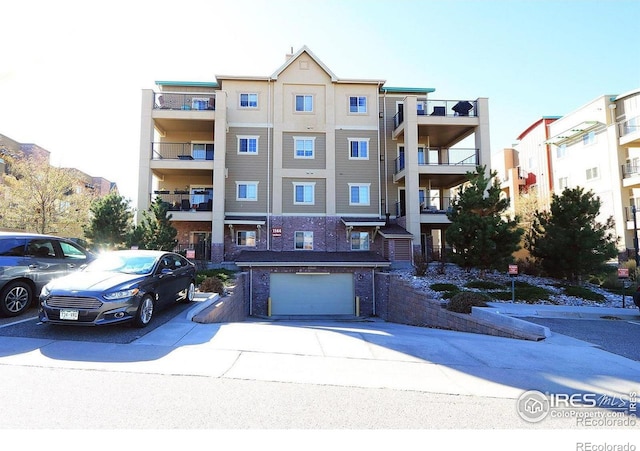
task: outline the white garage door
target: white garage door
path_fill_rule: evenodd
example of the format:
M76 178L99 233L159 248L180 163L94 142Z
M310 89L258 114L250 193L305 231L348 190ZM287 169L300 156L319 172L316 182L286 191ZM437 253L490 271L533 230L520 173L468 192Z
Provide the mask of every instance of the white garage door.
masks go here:
M352 273L329 274L311 274L273 273L270 277L270 295L272 303L272 315L329 315L346 314L351 315L355 314L354 285Z

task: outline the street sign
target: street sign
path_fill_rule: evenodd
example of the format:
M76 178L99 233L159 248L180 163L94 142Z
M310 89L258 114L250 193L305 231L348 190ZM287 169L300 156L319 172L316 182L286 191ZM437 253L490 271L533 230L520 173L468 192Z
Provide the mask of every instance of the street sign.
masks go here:
M518 275L518 265L509 265L508 274L511 275Z
M628 278L629 276L629 268L618 268L618 278Z

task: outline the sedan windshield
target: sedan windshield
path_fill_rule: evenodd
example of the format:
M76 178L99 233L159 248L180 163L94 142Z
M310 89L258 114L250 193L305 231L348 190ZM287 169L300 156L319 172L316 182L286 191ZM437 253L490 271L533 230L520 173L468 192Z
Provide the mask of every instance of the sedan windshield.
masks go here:
M153 256L141 256L139 255L133 256L106 254L100 256L86 267L84 271L93 272L118 272L130 274L147 274L152 271L157 258Z

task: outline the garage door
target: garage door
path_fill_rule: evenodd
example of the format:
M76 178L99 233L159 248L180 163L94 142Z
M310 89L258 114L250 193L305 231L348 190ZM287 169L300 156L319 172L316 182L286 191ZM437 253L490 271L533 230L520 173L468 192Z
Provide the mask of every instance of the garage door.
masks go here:
M353 273L331 274L309 274L273 273L270 277L270 295L272 302L272 315L332 315L343 314L354 315L355 309Z

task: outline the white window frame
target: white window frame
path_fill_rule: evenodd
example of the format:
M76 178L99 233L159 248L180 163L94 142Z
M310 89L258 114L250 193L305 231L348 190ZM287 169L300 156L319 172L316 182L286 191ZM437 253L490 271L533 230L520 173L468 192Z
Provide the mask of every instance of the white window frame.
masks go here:
M566 154L567 148L566 144L562 144L557 147L556 155L558 159L560 159L566 157Z
M313 231L294 231L294 250L313 250L314 245L313 240ZM302 233L302 247L298 247L298 235Z
M591 131L582 136L582 140L583 146L588 146L592 145L596 143L596 135L595 131Z
M240 247L256 247L256 231L237 230L236 235L236 245ZM245 244L240 244L240 235L245 233Z
M594 180L599 178L599 170L597 166L596 167L592 167L587 169L586 172L586 180L589 181Z
M310 94L295 94L294 97L294 111L297 113L313 113L314 109L314 96ZM303 109L298 109L298 98L303 98ZM310 102L310 109L306 109L308 108L307 100Z
M258 187L259 181L236 181L236 201L248 201L253 202L258 200ZM246 187L246 192L247 196L249 195L249 187L253 187L255 191L255 197L253 198L250 197L240 197L240 189L241 185Z
M368 100L367 96L355 95L350 95L348 102L349 103L348 108L350 114L367 114L367 106ZM353 109L352 100L354 98L356 103L355 106L355 110ZM361 99L364 102L361 105Z
M239 108L244 109L257 109L259 104L258 101L258 93L252 92L243 92L238 95L238 102ZM246 105L243 105L243 96L247 97L246 101ZM252 105L253 102L251 97L255 97L255 105Z
M349 198L349 206L369 206L371 201L370 190L370 183L348 183L349 190L348 194ZM361 197L361 192L366 192L362 190L366 190L367 201L365 202L357 201L359 202L354 202L352 196L352 188L358 188L359 198Z
M566 188L568 187L569 181L568 177L560 177L558 180L558 187L560 191L562 191Z
M257 155L259 152L259 136L239 135L237 137L237 153L240 155ZM247 140L247 150L242 152L241 148L241 143L243 140ZM251 140L255 140L255 151L249 150L250 146L249 144Z
M294 158L299 159L315 159L315 137L293 137L294 141ZM298 155L298 143L307 143L307 142L311 142L311 146L310 155ZM304 148L304 144L302 150L304 154L308 151Z
M293 201L294 205L315 205L315 182L293 182ZM303 201L297 201L297 187L303 187ZM305 200L308 198L309 196L309 200Z
M370 149L369 142L370 142L369 138L348 138L348 142L349 160L369 160ZM366 156L360 156L361 152L361 144L366 144ZM357 148L358 156L353 156L353 149L352 147L354 143L358 143Z
M352 251L370 251L370 233L368 232L356 231L352 231L350 237L350 246ZM357 241L360 246L364 245L364 247L354 247L354 235L359 235Z

